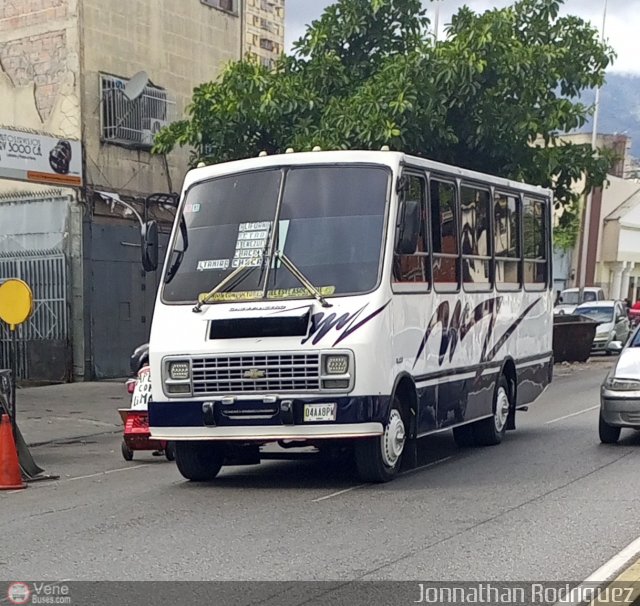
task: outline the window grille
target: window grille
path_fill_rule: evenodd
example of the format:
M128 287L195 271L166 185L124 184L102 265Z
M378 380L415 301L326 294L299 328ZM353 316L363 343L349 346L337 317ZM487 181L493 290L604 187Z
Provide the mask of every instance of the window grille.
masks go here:
M167 92L163 89L149 84L145 87L141 96L133 101L128 99L123 92L128 80L109 75L101 74L100 79L101 101L101 133L103 142L122 144L142 149L150 149L153 145L154 138L159 130L170 123L173 118L175 103L168 98Z

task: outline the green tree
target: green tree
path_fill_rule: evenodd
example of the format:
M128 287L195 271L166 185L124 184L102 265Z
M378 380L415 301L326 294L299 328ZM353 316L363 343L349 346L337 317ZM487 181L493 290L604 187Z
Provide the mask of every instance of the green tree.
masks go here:
M289 56L283 55L272 71L248 59L228 65L218 80L196 87L187 117L158 133L154 152L166 153L178 145L192 148L191 162L219 162L256 155L261 150L276 154L291 147L302 152L318 145L324 149L378 149L383 145L435 160L554 188L558 206L576 201L570 186L586 174L588 187L603 184L612 158L606 153L594 154L589 146L560 141L558 135L584 125L592 109L579 102L581 92L603 84L605 71L613 57L612 48L600 42L597 30L577 16L558 16L562 0L519 0L509 7L477 14L465 6L453 17L444 40L435 43L429 33L429 22L419 0L337 0L308 28Z

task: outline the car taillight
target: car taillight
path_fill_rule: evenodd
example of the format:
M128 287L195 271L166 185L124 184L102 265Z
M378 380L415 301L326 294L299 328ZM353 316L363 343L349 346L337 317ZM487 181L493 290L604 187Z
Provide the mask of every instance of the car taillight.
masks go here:
M148 430L148 416L146 412L141 412L139 413L130 413L127 419L125 429L125 433L133 433Z

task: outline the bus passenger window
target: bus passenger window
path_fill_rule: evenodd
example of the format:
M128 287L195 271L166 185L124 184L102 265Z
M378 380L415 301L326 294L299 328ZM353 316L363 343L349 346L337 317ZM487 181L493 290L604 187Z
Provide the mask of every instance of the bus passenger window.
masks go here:
M525 197L524 201L523 224L524 258L524 283L531 289L542 290L547 282L547 268L545 210L545 205L543 201L531 198Z
M495 273L496 289L501 290L518 290L521 284L519 268L520 268L520 249L519 238L520 212L520 202L516 196L496 192L494 202L494 217L495 235L494 239L495 261Z
M456 210L456 188L454 184L433 179L430 184L431 229L433 252L433 280L436 290L452 292L459 288L459 261L458 234Z
M426 290L429 284L429 268L426 210L426 180L422 177L410 175L408 179L407 189L404 194L399 211L401 214L405 201L415 201L419 203L421 220L418 240L416 249L413 254L394 254L393 279L395 283L407 283L422 284Z
M462 270L463 281L467 290L488 290L491 286L491 278L490 267L491 263L490 238L490 216L489 191L462 185L461 190L461 236Z

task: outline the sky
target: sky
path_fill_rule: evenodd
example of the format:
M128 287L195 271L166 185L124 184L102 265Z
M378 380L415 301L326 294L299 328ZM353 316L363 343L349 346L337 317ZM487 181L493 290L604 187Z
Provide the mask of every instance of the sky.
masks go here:
M613 65L609 68L611 72L640 75L640 0L608 0L605 27L605 37L618 55ZM319 17L326 6L332 4L334 0L285 0L286 28L286 46L289 51L292 42L304 32L306 24ZM451 15L464 3L478 13L494 7L501 8L514 3L508 0L436 0L440 8L439 31L442 32ZM605 0L565 0L562 12L577 15L592 22L599 30L602 26ZM422 0L433 25L436 3L430 0Z

